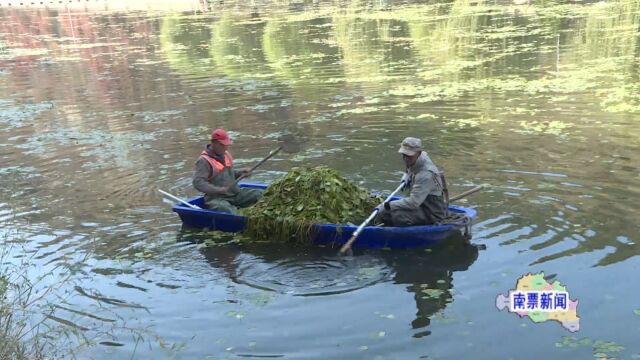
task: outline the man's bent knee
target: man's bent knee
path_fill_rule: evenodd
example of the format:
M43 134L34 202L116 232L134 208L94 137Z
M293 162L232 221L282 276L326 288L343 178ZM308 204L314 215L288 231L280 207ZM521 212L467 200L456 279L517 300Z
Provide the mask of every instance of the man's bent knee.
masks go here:
M226 200L222 200L214 199L206 203L208 209L210 210L226 212L233 213L237 213L237 207L236 207L227 201Z

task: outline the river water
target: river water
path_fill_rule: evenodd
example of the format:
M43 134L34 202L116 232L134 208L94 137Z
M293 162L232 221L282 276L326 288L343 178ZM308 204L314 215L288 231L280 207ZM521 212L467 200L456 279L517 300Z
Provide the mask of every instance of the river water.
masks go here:
M29 259L32 277L49 272L45 285L57 287L57 307L48 322L84 335L87 344L72 336L78 358L194 359L247 358L337 359L479 359L640 358L639 240L640 192L640 2L629 0L593 2L569 1L351 1L206 2L145 10L134 1L112 9L107 6L41 8L0 6L0 211L2 238L14 259ZM396 147L405 136L419 136L435 163L445 171L453 194L487 183L487 189L457 203L479 211L470 248L453 238L442 248L429 251L360 251L352 258L336 258L334 249L242 245L218 235L187 230L156 191L162 189L186 198L197 194L190 184L194 162L214 127L228 129L235 141L231 150L238 166L251 166L277 146L278 136L290 132L305 141L301 153L278 155L255 172L252 182L270 182L295 166L328 165L362 186L382 192L394 190L403 168ZM580 330L572 334L556 322L537 323L496 309L496 295L506 294L523 274L542 272L559 280L579 303ZM63 283L55 283L60 274L71 275Z

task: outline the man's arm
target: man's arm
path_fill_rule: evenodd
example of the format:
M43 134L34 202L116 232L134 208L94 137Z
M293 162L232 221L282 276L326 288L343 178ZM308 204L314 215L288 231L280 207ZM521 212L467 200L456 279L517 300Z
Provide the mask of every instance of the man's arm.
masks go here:
M413 186L411 188L409 196L400 200L390 202L389 205L392 210L417 210L431 192L436 188L432 178L432 173L428 171L422 171L415 175Z
M215 186L209 183L208 180L211 170L211 165L205 160L201 158L197 160L195 167L195 171L192 183L195 189L199 191L208 195L220 195L228 193L226 187L221 187ZM214 169L213 168L214 176L218 170Z
M243 169L234 170L234 178L237 179L241 177L244 178L249 177L252 173L249 169L241 168Z

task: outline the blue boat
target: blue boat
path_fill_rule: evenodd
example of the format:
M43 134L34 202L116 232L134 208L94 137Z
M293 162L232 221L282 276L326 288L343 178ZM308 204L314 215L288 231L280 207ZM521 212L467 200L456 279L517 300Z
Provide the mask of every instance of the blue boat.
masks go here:
M472 221L476 216L476 211L473 209L450 205L449 212L460 215L454 222L445 224L401 227L391 227L369 226L365 227L352 247L357 248L392 248L397 249L423 247L430 247L436 245L442 240L462 230L466 235L470 235ZM243 216L225 212L194 208L178 203L171 208L179 215L184 225L189 227L227 232L240 232L244 230L247 218ZM321 245L339 246L347 242L357 227L353 225L331 224L319 224L314 227L314 234L313 243ZM187 200L192 204L204 208L204 198L200 196ZM262 184L244 183L240 187L260 189L266 189L267 185ZM396 196L392 200L401 199Z

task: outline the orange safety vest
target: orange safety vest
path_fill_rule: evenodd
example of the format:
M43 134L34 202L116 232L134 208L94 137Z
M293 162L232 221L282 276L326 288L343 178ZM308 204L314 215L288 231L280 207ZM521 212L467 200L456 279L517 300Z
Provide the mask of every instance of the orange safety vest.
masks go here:
M225 167L231 168L232 164L232 158L229 152L225 152L224 157L225 163L223 164L216 159L212 157L208 154L206 150L203 150L200 157L206 160L211 166L209 180L210 180L214 177L214 173L213 169L215 168L217 171L217 173L221 173Z

